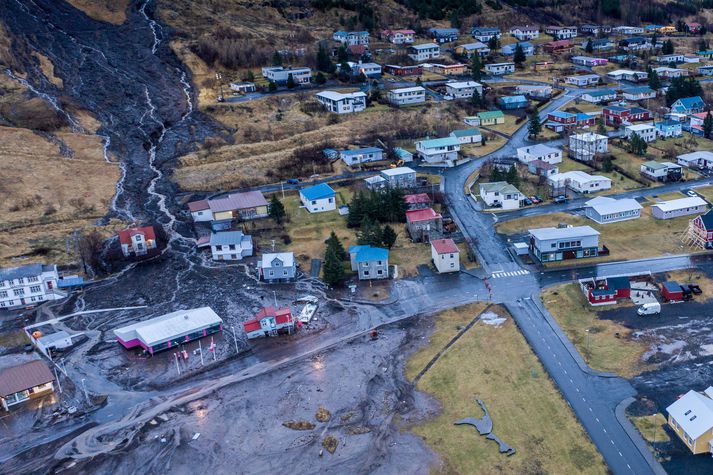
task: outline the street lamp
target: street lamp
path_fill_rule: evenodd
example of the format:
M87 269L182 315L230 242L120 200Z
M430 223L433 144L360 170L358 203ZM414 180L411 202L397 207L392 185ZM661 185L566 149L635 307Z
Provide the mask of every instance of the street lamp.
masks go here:
M85 383L86 379L82 377L81 381L86 402L89 403L89 399L88 394Z

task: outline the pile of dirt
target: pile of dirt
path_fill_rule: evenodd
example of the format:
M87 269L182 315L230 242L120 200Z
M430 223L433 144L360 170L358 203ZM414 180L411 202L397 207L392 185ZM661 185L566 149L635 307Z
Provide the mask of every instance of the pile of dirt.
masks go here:
M325 438L322 443L323 447L331 454L332 454L336 451L338 444L338 440L333 436L330 435L326 437Z
M282 425L293 430L311 430L315 428L315 424L308 421L286 421Z
M330 420L331 418L331 412L322 406L320 406L317 411L315 415L316 420L320 422L326 422Z

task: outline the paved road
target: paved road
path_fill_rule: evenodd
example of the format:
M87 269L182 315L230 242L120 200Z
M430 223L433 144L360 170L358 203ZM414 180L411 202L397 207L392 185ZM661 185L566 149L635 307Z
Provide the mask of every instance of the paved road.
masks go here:
M461 229L472 241L497 300L503 300L534 350L614 473L632 473L636 474L665 473L659 464L653 459L644 442L625 417L617 418L617 408L621 402L635 394L633 387L626 381L620 378L595 372L589 368L539 300L540 283L537 276L519 266L509 252L504 242L494 229L492 216L476 212L471 199L464 196L463 187L468 175L481 165L483 160L497 156L513 156L518 148L528 143L525 126L514 134L509 142L495 154L444 172L443 189L449 201L451 210ZM569 90L545 108L543 114L562 106L575 97L577 92ZM616 273L625 268L620 263L610 269ZM572 275L570 271L566 276L551 276L571 281ZM651 267L649 263L640 263L639 266ZM598 272L601 268L593 268L588 272Z

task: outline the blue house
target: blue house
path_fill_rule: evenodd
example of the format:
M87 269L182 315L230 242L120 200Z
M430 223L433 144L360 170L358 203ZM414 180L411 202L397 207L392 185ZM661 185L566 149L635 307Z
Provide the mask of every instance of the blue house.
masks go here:
M359 280L387 279L389 276L389 252L387 249L374 247L367 245L357 245L349 247L351 270L357 272Z
M445 43L452 42L457 40L459 35L459 30L455 28L430 28L428 31L430 36L434 39L439 43Z
M310 213L314 213L335 210L336 208L336 193L327 183L323 183L310 187L301 189L299 193L301 203Z
M671 108L671 112L685 114L690 114L703 112L705 108L705 103L700 96L691 97L679 99L672 104Z
M526 56L532 56L534 53L534 47L531 43L527 42L518 42L520 43L505 45L507 46L502 47L500 51L502 55L508 56L512 56L514 55L517 44L519 44L523 51Z
M682 135L682 123L677 121L670 121L666 121L658 122L654 124L657 130L657 134L661 137L678 137Z
M499 98L499 103L502 109L508 110L512 110L516 109L525 108L529 105L528 99L523 95L517 95L513 96L504 96Z

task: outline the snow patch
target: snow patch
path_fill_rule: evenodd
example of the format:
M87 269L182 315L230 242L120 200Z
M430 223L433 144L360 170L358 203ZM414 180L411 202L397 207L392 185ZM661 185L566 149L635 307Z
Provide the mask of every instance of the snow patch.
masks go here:
M499 327L504 323L505 323L507 319L493 312L486 312L481 315L480 319L484 324Z

